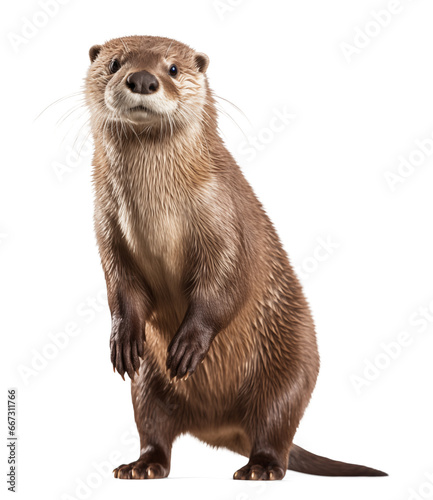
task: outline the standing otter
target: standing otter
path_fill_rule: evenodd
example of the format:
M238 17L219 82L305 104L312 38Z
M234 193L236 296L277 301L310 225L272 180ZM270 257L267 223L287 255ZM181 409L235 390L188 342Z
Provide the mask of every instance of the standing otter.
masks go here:
M377 470L318 457L291 443L312 392L320 367L313 322L306 299L270 220L217 132L217 117L215 102L206 77L209 58L176 41L162 37L136 36L117 39L90 48L91 65L86 80L86 96L94 141L95 228L108 291L108 299L112 317L111 361L122 377L126 371L132 381L132 398L141 447L139 460L114 470L115 477L126 479L160 478L169 475L172 443L178 435L188 432L212 446L224 447L250 458L246 465L233 474L235 479L282 479L287 469L322 475L385 475Z

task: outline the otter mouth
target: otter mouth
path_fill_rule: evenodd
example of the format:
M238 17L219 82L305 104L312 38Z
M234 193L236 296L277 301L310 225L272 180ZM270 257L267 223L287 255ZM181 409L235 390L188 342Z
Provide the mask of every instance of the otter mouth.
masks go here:
M152 110L142 105L138 105L140 106L136 106L129 109L130 112L145 112L150 114L154 114L156 113Z

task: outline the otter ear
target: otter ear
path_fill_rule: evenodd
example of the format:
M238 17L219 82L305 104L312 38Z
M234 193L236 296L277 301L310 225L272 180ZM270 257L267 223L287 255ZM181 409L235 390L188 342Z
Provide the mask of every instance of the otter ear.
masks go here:
M198 71L205 73L209 65L209 58L206 54L202 53L196 53L195 56L195 61Z
M97 57L102 47L101 45L95 45L91 47L89 51L89 55L91 63L95 62L94 61Z

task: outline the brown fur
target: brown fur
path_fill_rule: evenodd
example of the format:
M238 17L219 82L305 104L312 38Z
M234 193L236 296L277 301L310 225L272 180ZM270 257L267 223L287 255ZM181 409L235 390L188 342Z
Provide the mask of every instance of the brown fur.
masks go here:
M165 477L169 474L172 440L187 432L214 446L222 446L249 457L249 463L234 475L240 479L282 479L288 466L308 473L308 454L291 443L317 379L319 363L313 320L299 283L270 220L218 134L215 103L205 74L208 58L173 40L156 37L125 37L90 49L91 64L85 85L94 141L95 229L106 279L112 319L111 348L113 367L132 378L132 400L141 443L140 459L132 464L121 466L114 473L119 478ZM134 96L124 84L128 74L144 70L158 77L160 88L151 96ZM138 99L150 110L143 116L130 114ZM371 474L371 469L353 469L342 463L340 473ZM109 64L114 58L120 62L120 70L110 75ZM179 72L174 79L168 72L169 65L177 64Z

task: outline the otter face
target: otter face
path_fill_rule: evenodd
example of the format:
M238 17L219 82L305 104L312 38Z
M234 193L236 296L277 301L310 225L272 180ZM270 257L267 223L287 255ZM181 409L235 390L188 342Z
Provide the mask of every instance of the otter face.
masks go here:
M208 57L179 42L165 38L145 36L138 36L115 39L101 45L94 45L89 52L91 63L86 80L86 99L93 118L104 123L108 121L129 123L135 125L142 125L146 128L165 128L172 129L177 126L186 127L200 122L208 89L205 73L209 63Z

